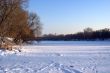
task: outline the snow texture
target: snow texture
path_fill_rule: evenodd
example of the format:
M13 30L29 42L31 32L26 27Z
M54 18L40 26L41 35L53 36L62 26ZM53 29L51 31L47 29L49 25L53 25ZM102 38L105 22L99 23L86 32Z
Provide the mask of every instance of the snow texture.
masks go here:
M0 50L0 73L110 73L110 42L106 41L102 42L103 41L93 42L86 42L88 41L82 42L83 41L78 42L74 43L76 42L55 42L49 41L51 42L40 42L42 43L38 45L35 41L34 44L35 45L30 45L26 46L26 45L20 47L21 49L22 47L21 52L18 50L8 51ZM15 47L17 47L16 45Z

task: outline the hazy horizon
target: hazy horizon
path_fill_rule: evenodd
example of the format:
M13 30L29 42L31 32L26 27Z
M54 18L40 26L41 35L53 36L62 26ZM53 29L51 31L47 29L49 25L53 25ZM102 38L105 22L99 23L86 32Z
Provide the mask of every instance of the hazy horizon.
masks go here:
M56 34L54 33L59 34L70 34L78 32L83 31L83 29L89 27L93 28L93 30L96 30L106 28L110 28L110 0L30 0L29 5L30 3L29 8L29 10L33 12L36 12L39 16L41 20L41 21L43 24L43 34L47 34L51 33Z

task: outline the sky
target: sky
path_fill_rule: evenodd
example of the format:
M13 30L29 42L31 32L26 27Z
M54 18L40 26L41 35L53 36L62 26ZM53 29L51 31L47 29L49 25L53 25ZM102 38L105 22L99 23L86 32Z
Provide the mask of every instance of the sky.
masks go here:
M43 25L43 34L56 34L54 33L59 34L72 34L78 32L83 31L84 28L90 27L94 30L96 30L106 28L110 28L110 0L30 0L29 3L29 11L31 12L33 12L37 13L40 18L41 21Z

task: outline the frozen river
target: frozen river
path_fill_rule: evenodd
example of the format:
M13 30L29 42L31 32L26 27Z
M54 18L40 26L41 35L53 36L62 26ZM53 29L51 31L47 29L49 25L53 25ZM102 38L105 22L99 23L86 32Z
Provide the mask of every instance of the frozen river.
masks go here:
M22 52L18 53L12 52L5 52L1 51L0 54L0 73L110 73L110 42L108 41L44 41L39 43L34 42L33 45L27 45L20 47L22 48Z
M42 41L38 44L39 43L35 42L33 43L37 45L50 46L109 46L110 45L110 41Z

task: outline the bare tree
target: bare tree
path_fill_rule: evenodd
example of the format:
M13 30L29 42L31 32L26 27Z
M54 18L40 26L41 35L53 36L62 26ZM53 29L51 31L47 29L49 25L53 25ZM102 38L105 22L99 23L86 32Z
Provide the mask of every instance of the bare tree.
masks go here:
M0 45L3 45L1 44L5 42L6 43L4 40L5 39L7 38L5 37L10 37L15 38L16 34L17 36L18 31L16 30L19 30L15 28L19 28L17 26L19 25L20 26L24 24L27 24L27 20L25 14L24 15L25 12L24 7L25 9L25 4L27 0L0 0ZM22 15L24 16L21 16Z
M1 47L3 42L4 43L6 44L6 40L5 42L6 37L10 37L14 39L14 41L13 42L17 44L21 43L21 41L25 41L23 40L27 39L31 37L33 38L37 37L40 37L41 33L42 25L39 18L37 14L33 13L28 13L27 9L26 11L27 3L28 0L0 0L0 46L1 44L0 48Z
M20 7L24 8L24 4L23 6L24 2L26 2L26 0L0 0L0 25L3 25L7 20L10 15L13 15L13 12L16 11L17 8L22 8Z
M93 31L92 28L88 28L90 27L86 28L85 27L84 32L92 32Z
M33 32L35 36L36 37L40 37L42 32L42 24L41 24L39 16L35 13L30 13L29 16L29 26L30 28Z
M84 38L88 40L88 39L92 38L93 31L92 28L88 28L90 27L84 29Z

